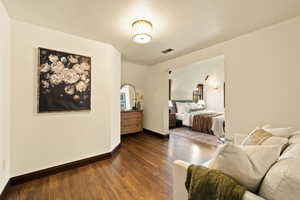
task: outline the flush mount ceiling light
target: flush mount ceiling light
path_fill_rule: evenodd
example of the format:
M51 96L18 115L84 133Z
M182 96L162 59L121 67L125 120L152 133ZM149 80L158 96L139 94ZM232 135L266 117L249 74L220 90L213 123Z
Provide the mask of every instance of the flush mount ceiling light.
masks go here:
M132 28L132 37L133 41L137 43L144 44L150 42L152 38L152 23L146 20L138 20L134 22L133 21Z

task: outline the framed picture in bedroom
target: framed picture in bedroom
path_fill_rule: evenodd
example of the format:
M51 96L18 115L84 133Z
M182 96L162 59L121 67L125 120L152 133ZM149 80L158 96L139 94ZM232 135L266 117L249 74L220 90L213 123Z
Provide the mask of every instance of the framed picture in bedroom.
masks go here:
M43 48L39 48L38 84L38 113L49 112L68 111L91 110L91 59L90 57Z

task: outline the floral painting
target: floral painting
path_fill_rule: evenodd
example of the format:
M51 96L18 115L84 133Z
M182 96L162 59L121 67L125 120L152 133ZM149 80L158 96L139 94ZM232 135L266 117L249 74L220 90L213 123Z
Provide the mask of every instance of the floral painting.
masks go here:
M91 58L84 56L47 49L43 48L39 48L39 96L38 112L62 111L90 110L91 92Z

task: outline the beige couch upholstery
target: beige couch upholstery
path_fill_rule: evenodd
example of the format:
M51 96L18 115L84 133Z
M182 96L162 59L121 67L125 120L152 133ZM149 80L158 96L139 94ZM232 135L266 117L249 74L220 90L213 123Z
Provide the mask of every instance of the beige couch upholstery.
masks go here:
M300 200L300 134L289 138L289 142L287 147L283 151L277 162L271 167L263 180L259 189L258 195L252 193L248 191L244 194L243 200ZM173 162L173 200L188 200L188 195L184 185L186 177L187 169L190 164L186 162L178 160ZM240 136L238 136L239 139L234 142L238 144L241 140ZM207 166L207 162L202 165Z

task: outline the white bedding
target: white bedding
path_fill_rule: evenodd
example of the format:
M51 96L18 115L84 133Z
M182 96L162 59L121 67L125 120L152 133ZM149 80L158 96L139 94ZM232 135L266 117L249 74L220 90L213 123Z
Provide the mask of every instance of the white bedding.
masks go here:
M185 114L183 113L176 113L176 119L178 120L182 120L182 122L185 116Z
M211 110L200 110L202 111L197 111L189 113L176 113L176 117L177 119L182 120L183 125L185 126L192 127L193 119L193 118L195 115L208 114L221 114ZM224 137L225 133L224 132L223 126L224 118L223 112L222 115L217 116L212 118L212 130L217 137Z

